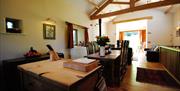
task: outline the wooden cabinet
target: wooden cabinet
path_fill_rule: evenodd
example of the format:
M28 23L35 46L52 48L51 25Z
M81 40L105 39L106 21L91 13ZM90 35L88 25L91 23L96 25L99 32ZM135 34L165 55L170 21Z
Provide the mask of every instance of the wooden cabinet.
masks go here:
M65 89L58 87L55 86L46 82L47 81L42 81L44 80L36 77L32 77L34 76L24 73L23 74L23 79L22 77L23 82L22 86L23 84L23 89L22 87L23 90L21 91L59 91L57 90L61 91L65 91Z
M180 50L178 49L167 47L161 46L160 49L160 61L165 67L176 79L180 81Z
M17 64L18 65L26 63L34 62L42 60L49 59L49 55L42 55L42 56L31 58L23 58L25 57L20 58L5 60L3 60L3 86L4 84L3 88L4 90L2 91L20 91L20 79L19 72L17 68ZM64 54L63 53L59 53L57 54L61 57L64 57Z

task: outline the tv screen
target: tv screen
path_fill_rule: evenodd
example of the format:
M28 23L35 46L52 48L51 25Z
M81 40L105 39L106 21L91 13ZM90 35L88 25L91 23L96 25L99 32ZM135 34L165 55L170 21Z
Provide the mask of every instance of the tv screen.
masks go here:
M21 33L22 32L21 27L21 20L10 18L6 18L6 32L9 33Z

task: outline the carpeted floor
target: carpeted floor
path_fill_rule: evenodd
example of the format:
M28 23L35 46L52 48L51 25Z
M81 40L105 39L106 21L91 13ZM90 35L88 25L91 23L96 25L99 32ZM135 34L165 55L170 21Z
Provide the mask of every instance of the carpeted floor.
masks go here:
M157 70L151 69L141 68L137 67L137 75L136 80L140 82L142 82L156 84L169 87L180 88L180 86L168 73L164 70Z

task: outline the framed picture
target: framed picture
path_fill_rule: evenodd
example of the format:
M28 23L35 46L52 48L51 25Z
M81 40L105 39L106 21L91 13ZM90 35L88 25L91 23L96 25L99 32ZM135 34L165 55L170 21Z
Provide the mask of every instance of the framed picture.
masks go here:
M44 39L55 39L55 25L45 24L43 24L43 35Z

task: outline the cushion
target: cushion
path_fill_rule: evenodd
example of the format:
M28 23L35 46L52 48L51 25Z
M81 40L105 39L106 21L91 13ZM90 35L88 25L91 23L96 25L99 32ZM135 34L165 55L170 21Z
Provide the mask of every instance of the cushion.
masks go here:
M155 51L159 51L159 47L157 46L153 49Z

